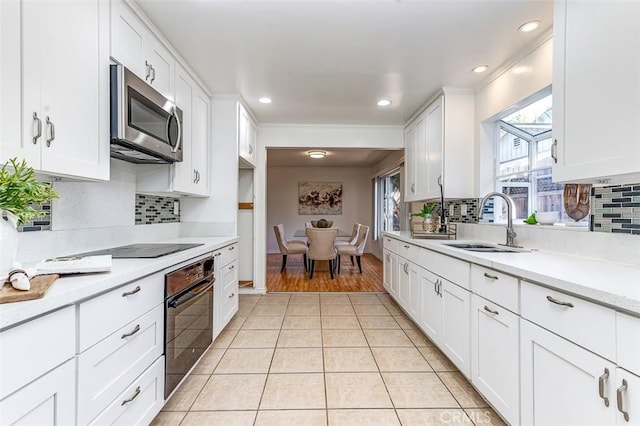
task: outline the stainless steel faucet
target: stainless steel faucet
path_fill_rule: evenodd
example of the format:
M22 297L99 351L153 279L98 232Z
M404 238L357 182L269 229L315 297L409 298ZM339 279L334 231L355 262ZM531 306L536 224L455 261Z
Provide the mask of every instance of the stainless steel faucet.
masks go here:
M515 239L517 235L513 228L512 215L515 210L515 206L513 200L508 196L502 193L498 192L491 192L484 196L484 197L480 203L479 210L479 219L483 219L483 209L485 204L489 198L496 196L500 197L504 199L507 205L507 225L506 246L513 247L519 247L515 245Z

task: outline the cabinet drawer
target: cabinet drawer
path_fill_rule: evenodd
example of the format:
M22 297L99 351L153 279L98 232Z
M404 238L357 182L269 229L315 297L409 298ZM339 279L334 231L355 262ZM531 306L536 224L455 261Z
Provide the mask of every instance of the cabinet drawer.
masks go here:
M388 250L394 253L398 253L398 249L399 241L395 239L388 236L384 236L383 241L383 248Z
M2 332L0 336L0 400L8 395L66 361L75 355L75 308L70 306Z
M115 398L163 353L164 339L164 305L162 304L122 328L97 344L79 356L78 361L78 424L87 424Z
M128 387L90 424L94 425L137 425L150 424L162 407L164 403L164 357L161 357Z
M227 246L215 251L214 254L215 262L218 262L218 266L222 267L226 265L234 260L238 258L238 244L237 243Z
M471 265L471 290L489 300L515 313L519 313L519 285L518 278L508 275L477 265Z
M470 263L426 249L421 248L418 265L468 290L470 290Z
M616 326L617 334L616 338L617 346L617 364L639 376L640 374L640 339L637 338L640 334L640 318L635 317L617 312L616 315Z
M528 282L521 281L521 311L523 317L553 332L610 360L615 362L616 340L616 323L615 312L611 309Z
M87 349L141 315L147 312L164 301L164 276L161 272L143 278L116 289L110 292L79 304L79 354Z
M406 259L415 264L418 264L419 258L420 247L401 241L398 242L397 251L398 255Z
M221 272L223 276L220 285L223 285L221 294L222 300L220 304L222 308L222 312L223 326L227 324L227 323L235 313L237 311L239 298L238 297L238 275L237 266L238 262L237 260L225 266Z

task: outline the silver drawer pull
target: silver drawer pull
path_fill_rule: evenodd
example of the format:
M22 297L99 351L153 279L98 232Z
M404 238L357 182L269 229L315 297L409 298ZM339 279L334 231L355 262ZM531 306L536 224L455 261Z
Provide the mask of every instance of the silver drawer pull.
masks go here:
M498 315L499 313L500 312L491 309L487 306L485 304L484 309L484 310L492 314Z
M498 280L499 278L499 277L494 275L490 275L490 274L485 272L483 275L484 275L484 277L495 280Z
M235 246L232 246L230 247L229 248L230 251L235 249Z
M550 302L558 305L565 306L571 308L575 307L574 306L572 303L568 302L563 302L559 300L554 298L551 296L547 296L546 299Z
M230 294L229 299L233 298L235 295L235 293L231 293L231 296Z
M229 268L229 270L233 270L235 267L235 265L231 265Z
M216 257L217 257L221 255L223 253L220 252L218 252L213 255Z
M609 398L604 395L605 389L605 382L608 380L609 376L609 372L608 368L604 368L604 372L599 378L599 394L600 398L604 400L604 404L607 408L609 405Z
M623 414L624 419L627 423L629 420L629 415L628 411L625 411L623 407L623 398L622 394L627 390L627 384L628 386L626 379L622 379L622 386L620 386L617 390L617 408L619 412Z
M126 297L134 294L139 292L141 290L140 286L135 286L137 287L133 290L126 292L125 291L122 295L122 297Z
M126 400L122 401L121 406L123 406L131 402L140 394L141 390L140 386L138 386L135 391L134 395L130 398Z
M121 339L124 339L133 335L140 331L140 326L139 324L135 326L135 327L131 332L123 334L121 337Z
M404 248L408 249L411 247L408 245L403 245Z
M33 138L33 144L37 144L37 140L42 136L42 122L40 118L38 118L37 113L33 111L33 122L36 126L36 130L37 129L34 133Z

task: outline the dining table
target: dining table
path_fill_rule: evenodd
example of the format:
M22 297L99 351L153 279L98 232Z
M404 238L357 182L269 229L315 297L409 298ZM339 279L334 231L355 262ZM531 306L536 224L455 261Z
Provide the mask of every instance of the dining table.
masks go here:
M317 261L315 271L329 271L329 265L328 261ZM294 238L306 238L306 229L297 229L294 234ZM338 229L338 238L342 238L351 237L351 234L344 231ZM322 229L321 227L317 229ZM323 229L328 229L327 227Z

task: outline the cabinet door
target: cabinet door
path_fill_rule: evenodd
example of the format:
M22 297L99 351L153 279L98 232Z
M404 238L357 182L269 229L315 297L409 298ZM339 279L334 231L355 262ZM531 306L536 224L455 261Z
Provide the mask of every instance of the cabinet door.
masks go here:
M471 371L470 354L470 292L444 279L440 279L441 283L440 290L442 301L443 322L442 335L442 350L468 379Z
M443 122L444 118L443 105L443 98L441 95L436 101L429 106L426 112L426 139L425 143L427 147L428 157L424 167L426 171L426 177L424 185L423 198L429 198L440 197L440 188L439 183L442 179L443 169Z
M195 169L192 165L193 151L193 141L192 134L193 112L192 106L193 100L193 90L194 82L184 69L179 66L176 73L175 94L175 103L183 111L182 132L182 141L183 161L173 164L173 191L189 193L193 191L197 177Z
M471 300L471 380L476 387L501 415L511 424L519 423L519 349L519 317L505 309L474 294Z
M405 202L413 201L418 199L416 196L416 164L415 157L416 159L415 132L415 123L411 123L405 130L404 138L405 150Z
M391 252L391 292L390 292L395 299L398 300L399 286L399 259L397 255Z
M595 425L614 424L616 412L612 407L616 404L614 383L615 367L612 363L526 320L521 319L521 424L526 425ZM603 398L599 394L600 382L602 382ZM604 397L608 398L609 408L605 404Z
M640 3L635 1L614 2L592 1L562 1L554 2L553 119L553 132L557 147L557 162L553 167L553 181L572 181L583 180L597 182L599 178L635 173L635 180L640 176L640 122L637 118L640 114L640 35ZM613 179L610 183L629 183L630 176L619 181Z
M422 268L420 278L421 282L422 300L422 319L419 324L423 330L434 343L440 346L442 339L442 323L443 319L442 306L442 301L439 288L440 284L439 278L434 274Z
M409 298L406 309L413 320L418 323L422 317L422 296L421 273L421 268L411 262L408 262L409 266L408 268L409 272Z
M249 151L249 144L250 122L251 120L248 113L242 105L238 104L238 148L239 156L251 164L253 164L252 155Z
M415 198L419 200L423 200L427 198L428 180L428 176L430 172L428 169L428 159L429 155L428 148L427 135L428 129L427 116L424 112L415 120L415 127L413 160L415 171Z
M196 85L193 93L192 114L192 131L191 135L192 149L192 153L191 157L192 167L197 172L196 183L192 192L194 195L209 196L209 145L210 141L209 134L209 125L210 103L209 97Z
M111 57L130 70L139 77L149 82L151 75L150 68L144 64L144 41L148 36L148 29L122 0L111 0Z
M386 290L390 293L392 292L391 287L392 276L391 254L386 248L383 252L383 285Z
M399 256L398 281L399 286L398 289L398 295L397 300L400 305L405 311L409 311L410 289L410 273L409 268L410 262L403 258Z
M168 99L174 100L174 86L175 60L171 54L149 30L144 41L144 59L151 67L151 74L148 80L152 87L163 95Z
M614 398L616 400L611 402L617 410L616 415L616 424L621 425L631 425L635 426L640 425L640 378L624 369L618 368L616 370L615 390L616 394Z
M68 425L75 424L75 379L76 375L75 368L75 359L71 359L8 397L0 401L0 424L5 425Z

